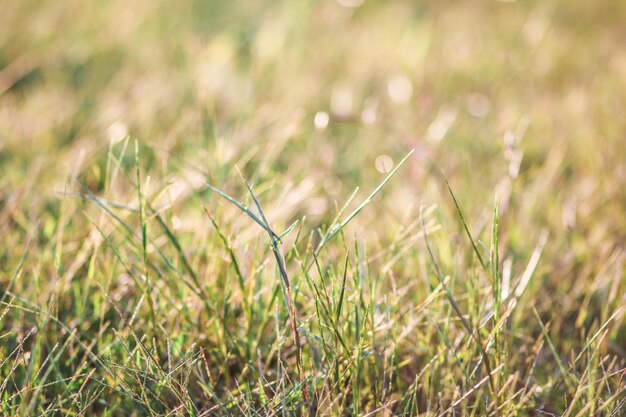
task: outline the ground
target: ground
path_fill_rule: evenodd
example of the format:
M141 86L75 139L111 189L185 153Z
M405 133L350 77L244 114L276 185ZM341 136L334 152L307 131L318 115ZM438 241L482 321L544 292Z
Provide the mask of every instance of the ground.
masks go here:
M349 0L236 2L149 0L120 1L3 1L0 22L0 415L208 416L365 415L445 416L626 415L626 341L624 268L626 261L626 1L399 1Z

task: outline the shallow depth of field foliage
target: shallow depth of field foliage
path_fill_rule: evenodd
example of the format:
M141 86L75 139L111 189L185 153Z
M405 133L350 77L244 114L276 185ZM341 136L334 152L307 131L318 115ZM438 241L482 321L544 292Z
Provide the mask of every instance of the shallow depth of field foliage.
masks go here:
M423 1L323 0L319 1L21 0L0 3L0 415L205 416L378 415L433 416L626 416L626 281L626 1Z

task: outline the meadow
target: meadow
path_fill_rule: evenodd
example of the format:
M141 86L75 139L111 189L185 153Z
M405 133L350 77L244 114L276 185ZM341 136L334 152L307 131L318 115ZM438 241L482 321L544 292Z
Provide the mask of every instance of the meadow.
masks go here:
M0 17L0 416L626 416L626 47L626 2L609 0L426 1L326 0L317 1L25 0L2 2Z

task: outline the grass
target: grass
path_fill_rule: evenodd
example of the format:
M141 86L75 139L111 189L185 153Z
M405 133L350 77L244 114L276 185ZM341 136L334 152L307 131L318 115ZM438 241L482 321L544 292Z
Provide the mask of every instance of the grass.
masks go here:
M626 414L626 343L624 267L626 263L626 157L624 142L626 100L625 3L613 1L362 2L177 2L154 0L96 2L29 0L4 3L0 22L0 415L206 416L375 415L434 416L618 416Z

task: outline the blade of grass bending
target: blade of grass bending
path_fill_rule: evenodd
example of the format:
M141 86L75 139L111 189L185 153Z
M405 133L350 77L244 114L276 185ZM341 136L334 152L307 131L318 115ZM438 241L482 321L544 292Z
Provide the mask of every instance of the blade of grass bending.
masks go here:
M282 253L279 250L278 244L280 241L277 234L272 231L263 212L260 204L250 185L242 175L242 178L259 212L262 219L264 229L267 231L270 238L272 250L275 256L279 269L282 281L289 294L291 289ZM287 297L287 293L285 299L288 309L291 313L291 306L290 297Z
M322 239L322 241L335 226L340 219L343 214L347 209L350 204L351 204L360 188L357 186L353 191L344 204L338 211L335 217L331 222Z
M334 226L320 242L315 252L317 255L324 245L338 233L356 216L367 206L378 193L395 174L415 151L416 150L412 149L370 194L366 198L363 202L342 221L337 225Z
M229 202L237 207L251 218L264 229L269 233L275 235L271 230L268 230L267 226L252 212L242 204L227 194L215 187L208 183L205 183L205 187L216 193Z
M449 192L453 200L455 207L463 225L465 231L472 245L473 249L476 254L481 265L484 271L487 273L486 265L470 232L462 212L455 196L447 179L444 173L444 179Z
M141 237L132 227L118 216L103 200L98 197L84 184L77 180L77 182L81 188L85 191L85 194L80 196L86 201L93 202L97 206L103 210L117 222L124 227L128 235L136 238L140 239ZM136 213L140 210L136 209L133 209L133 213Z
M295 306L292 300L290 283L286 269L284 254L282 252L282 248L280 239L277 234L272 231L260 204L250 185L240 171L239 173L253 199L254 202L265 225L265 230L267 231L270 238L272 250L279 268L285 301L289 314L290 323L296 349L296 354L298 373L298 377L301 383L303 383L301 372L302 368L302 349L299 334L297 328L297 322ZM303 384L303 393L307 404L309 400L306 384Z
M295 227L299 224L300 220L296 220L283 232L278 236L278 239L281 239L291 233Z
M295 346L296 348L297 364L299 377L302 382L302 377L300 374L302 367L302 351L295 315L295 307L291 302L291 290L289 280L284 262L284 257L279 248L280 238L270 227L264 214L260 204L250 185L242 175L242 178L259 212L261 219L243 205L227 194L207 183L204 185L237 207L250 217L266 231L270 238L272 250L278 266L281 279L281 286L285 303L287 308ZM305 386L304 393L307 404L308 402L308 394Z

